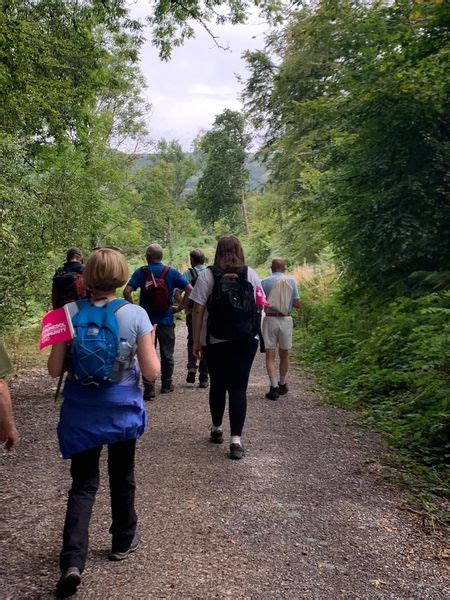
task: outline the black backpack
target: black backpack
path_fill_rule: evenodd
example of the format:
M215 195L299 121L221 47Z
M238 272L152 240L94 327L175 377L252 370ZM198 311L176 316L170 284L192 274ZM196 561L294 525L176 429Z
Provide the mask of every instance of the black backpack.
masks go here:
M65 270L62 266L56 270L56 271L53 277L52 288L52 303L53 309L59 308L70 302L77 301L86 297L86 291L84 285L84 281L83 274L77 271L71 271Z
M191 279L190 284L194 287L199 276L197 270L194 268L189 268L189 272L191 273ZM190 300L189 300L187 305L189 309L192 309L194 305L194 301Z
M243 267L224 270L214 266L210 268L214 277L214 285L212 293L208 299L207 304L208 315L207 324L207 334L208 342L210 336L223 340L231 341L251 339L257 335L259 328L259 316L256 305L253 285L247 279L247 266Z

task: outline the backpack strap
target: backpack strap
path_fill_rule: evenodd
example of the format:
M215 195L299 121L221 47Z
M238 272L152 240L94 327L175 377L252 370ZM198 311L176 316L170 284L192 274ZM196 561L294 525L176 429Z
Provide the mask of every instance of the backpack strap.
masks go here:
M168 265L165 265L159 277L160 278L164 280L166 280L165 279L169 272L170 268Z
M191 267L188 269L191 275L191 285L195 285L196 282L199 276L197 270L194 268Z
M130 303L124 299L114 299L110 301L105 305L115 313L121 308L126 305Z

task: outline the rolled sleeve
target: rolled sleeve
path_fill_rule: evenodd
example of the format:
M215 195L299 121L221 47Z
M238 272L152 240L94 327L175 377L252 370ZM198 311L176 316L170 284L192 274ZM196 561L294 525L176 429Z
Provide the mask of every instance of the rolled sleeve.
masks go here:
M204 306L206 305L209 297L212 292L214 283L214 278L212 273L210 269L206 269L201 272L190 295L190 300Z

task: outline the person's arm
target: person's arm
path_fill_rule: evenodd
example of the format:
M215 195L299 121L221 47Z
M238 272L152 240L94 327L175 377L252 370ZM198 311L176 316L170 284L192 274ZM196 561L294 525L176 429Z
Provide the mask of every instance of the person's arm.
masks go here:
M6 379L0 378L0 443L4 445L6 451L9 452L13 449L17 442L18 438L18 433L14 421L12 410L12 403L8 385Z
M150 381L154 381L160 373L160 362L157 356L154 340L153 331L141 337L137 341L137 355L140 368L144 377Z
M123 292L124 299L133 304L132 293L134 290L134 288L130 285L128 283Z
M203 321L205 310L205 306L198 303L194 301L193 313L192 311L193 327L193 353L197 358L201 359L203 354L202 347L200 341Z
M183 293L184 291L183 296L181 303L175 308L174 313L176 313L180 312L186 308L189 300L189 297L193 289L193 285L189 284L184 288Z
M63 371L65 358L66 354L67 342L59 342L61 343L54 344L51 349L47 364L49 375L54 378L60 377Z

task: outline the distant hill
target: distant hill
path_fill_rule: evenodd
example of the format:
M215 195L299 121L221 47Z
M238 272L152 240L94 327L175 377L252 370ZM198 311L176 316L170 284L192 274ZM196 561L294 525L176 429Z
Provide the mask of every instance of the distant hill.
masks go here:
M268 171L261 161L256 158L255 154L249 154L247 156L245 166L249 173L249 178L247 186L247 191L252 191L261 187L267 182L268 176ZM133 170L137 170L145 165L145 164L150 163L154 160L155 154L146 154L144 155L140 155L136 157L136 161L133 167ZM187 183L186 190L192 190L196 187L197 182L201 175L200 171L192 177ZM193 153L187 153L188 155L193 156Z

